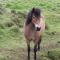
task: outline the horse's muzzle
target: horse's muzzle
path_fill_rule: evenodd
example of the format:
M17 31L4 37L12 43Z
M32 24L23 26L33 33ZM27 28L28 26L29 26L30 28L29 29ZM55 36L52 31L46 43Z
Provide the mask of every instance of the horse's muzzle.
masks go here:
M40 31L41 27L36 27L36 31Z
M41 27L37 27L36 31L40 31Z
M35 29L36 31L40 31L41 29L41 27L37 24L35 24Z

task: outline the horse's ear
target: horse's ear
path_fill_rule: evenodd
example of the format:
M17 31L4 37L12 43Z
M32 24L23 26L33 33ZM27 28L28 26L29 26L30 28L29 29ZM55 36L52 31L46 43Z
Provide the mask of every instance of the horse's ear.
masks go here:
M32 14L35 10L35 8L32 8Z

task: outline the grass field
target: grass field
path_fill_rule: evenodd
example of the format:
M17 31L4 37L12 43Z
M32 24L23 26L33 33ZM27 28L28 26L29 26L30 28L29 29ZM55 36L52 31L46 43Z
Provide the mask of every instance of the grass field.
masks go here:
M27 50L25 39L23 33L23 24L25 19L23 15L24 14L19 14L22 13L26 14L30 10L32 9L30 8L36 7L40 8L42 11L45 17L46 24L48 25L48 29L46 29L44 34L43 35L42 41L41 44L41 52L37 52L37 60L60 60L60 0L45 0L47 1L43 0L0 0L0 60L24 60L24 59L26 60L27 58L27 52L26 48ZM18 32L17 27L16 24L11 20L15 18L14 16L13 18L11 11L14 10L15 10L17 14L19 17L18 16L19 22L19 30ZM31 52L31 60L33 60L33 56L32 50ZM33 47L31 46L32 47L31 51L32 49L33 51ZM31 43L32 46L33 44Z

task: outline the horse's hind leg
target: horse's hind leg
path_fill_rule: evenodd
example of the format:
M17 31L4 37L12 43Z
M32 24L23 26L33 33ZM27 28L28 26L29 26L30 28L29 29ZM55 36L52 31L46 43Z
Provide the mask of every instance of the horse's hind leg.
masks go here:
M26 45L28 46L28 60L30 60L30 44Z
M40 36L38 43L38 52L40 49L40 45L42 37Z

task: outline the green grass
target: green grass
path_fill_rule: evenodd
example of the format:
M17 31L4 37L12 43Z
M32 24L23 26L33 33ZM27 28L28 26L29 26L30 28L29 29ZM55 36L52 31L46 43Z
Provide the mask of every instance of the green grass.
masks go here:
M48 57L53 60L60 60L60 49L54 49L48 52Z
M7 52L4 50L6 47L7 51L9 49L13 49L13 50L17 48L22 48L26 49L26 44L25 39L23 33L23 28L24 20L25 20L23 16L21 15L19 15L19 32L17 29L16 23L15 25L13 21L11 20L14 19L14 18L11 13L11 10L15 10L17 13L20 12L25 13L29 11L30 10L32 9L30 8L37 7L42 9L40 10L42 10L45 17L46 24L48 25L48 29L44 31L46 32L43 34L43 36L41 45L41 49L42 53L41 54L45 55L43 56L41 56L41 60L48 60L51 58L44 57L46 56L46 52L52 49L59 48L60 48L60 43L57 42L60 42L60 0L45 0L47 1L43 0L3 0L5 1L1 0L0 1L0 9L1 7L0 12L0 51L2 48L3 52L0 52L0 60L6 60L10 59L5 57L7 56L4 56L8 53L3 53L4 51ZM8 54L10 57L9 53L11 52L10 50ZM14 57L12 59L14 60L16 59L13 59ZM15 56L14 53L13 55Z

